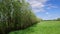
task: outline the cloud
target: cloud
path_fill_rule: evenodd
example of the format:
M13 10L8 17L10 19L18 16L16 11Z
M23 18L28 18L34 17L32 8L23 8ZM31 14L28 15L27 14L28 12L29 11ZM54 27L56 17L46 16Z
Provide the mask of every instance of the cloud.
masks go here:
M45 6L40 2L36 1L35 1L31 1L28 3L30 3L32 7L40 7L38 8L43 7Z
M31 2L33 1L37 1L43 3L44 3L50 0L27 0Z
M58 8L58 6L55 6L51 4L46 5L48 6L47 9Z
M36 13L41 12L46 12L46 10L42 8L40 9L35 9L32 11Z
M45 11L48 11L46 9L59 8L58 7L51 4L46 4L49 0L28 0L29 3L29 2L34 12L38 13L37 12L45 12ZM47 6L47 7L46 6ZM46 8L45 8L46 7Z
M48 0L28 0L28 1L32 7L35 12L45 12L45 8L44 10L45 4Z

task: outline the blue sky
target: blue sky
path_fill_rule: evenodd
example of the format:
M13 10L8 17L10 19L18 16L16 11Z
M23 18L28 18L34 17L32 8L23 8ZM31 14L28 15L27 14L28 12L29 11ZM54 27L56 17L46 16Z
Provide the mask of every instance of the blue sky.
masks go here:
M60 0L27 0L30 4L32 8L33 11L38 18L41 18L45 20L54 19L60 18Z

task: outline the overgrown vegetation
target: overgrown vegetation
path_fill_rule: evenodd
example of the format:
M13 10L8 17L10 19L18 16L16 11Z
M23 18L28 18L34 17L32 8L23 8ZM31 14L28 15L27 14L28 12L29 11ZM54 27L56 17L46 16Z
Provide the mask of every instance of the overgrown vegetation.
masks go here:
M32 9L30 7L29 3L24 0L0 0L0 34L8 34L8 32L16 30L23 29L33 24L38 22L37 18L36 17L32 11Z

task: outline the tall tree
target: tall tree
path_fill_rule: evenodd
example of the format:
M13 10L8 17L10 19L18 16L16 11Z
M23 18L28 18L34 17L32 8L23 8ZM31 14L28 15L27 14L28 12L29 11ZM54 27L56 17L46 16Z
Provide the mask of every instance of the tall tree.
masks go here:
M6 34L11 31L22 29L27 27L35 23L37 23L37 20L35 19L37 19L33 12L32 11L31 7L30 7L29 3L24 0L0 0L0 24L1 22L0 27L0 34Z

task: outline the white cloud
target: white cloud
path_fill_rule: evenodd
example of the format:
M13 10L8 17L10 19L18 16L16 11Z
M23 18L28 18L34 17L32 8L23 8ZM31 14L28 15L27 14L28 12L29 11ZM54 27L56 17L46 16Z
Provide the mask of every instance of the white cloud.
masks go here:
M46 9L45 11L42 7L39 11L39 9L37 10L34 9L33 11L36 13L41 12L46 12Z
M36 10L32 9L36 12L44 12L45 10L44 11L45 3L49 0L28 0L28 1L32 7L33 8L38 8L37 10L35 9Z
M51 4L46 5L46 2L50 0L28 0L28 1L32 7L35 13L36 12L45 12L46 11L44 7L48 6L47 9L55 8L59 8L58 7Z
M50 5L46 5L48 6L47 9L58 8L58 6L55 6L51 4L48 4Z
M35 3L30 5L33 7L40 7L38 6L43 7L45 6L41 3Z
M40 2L36 1L31 1L30 3L32 7L40 7L38 8L43 7L45 6Z
M43 3L44 3L50 0L27 0L31 2L33 1L37 1Z

